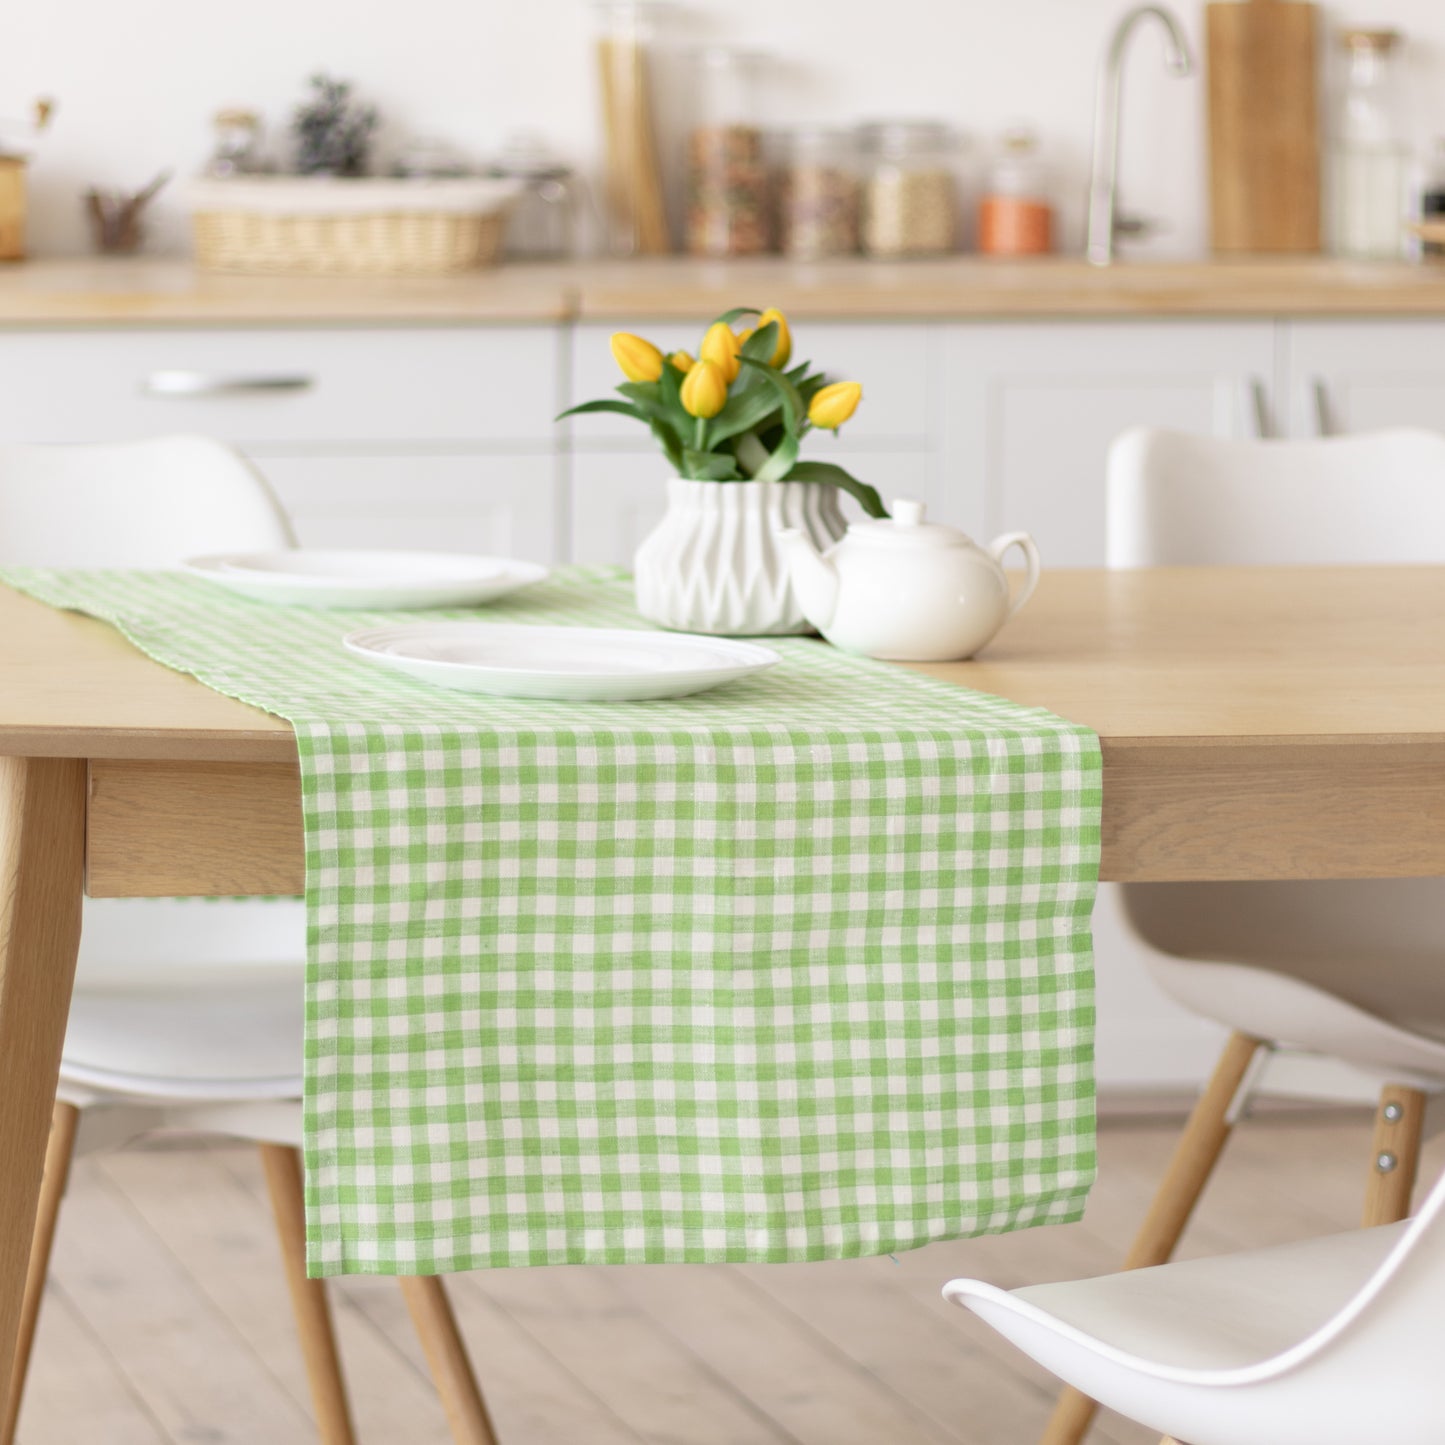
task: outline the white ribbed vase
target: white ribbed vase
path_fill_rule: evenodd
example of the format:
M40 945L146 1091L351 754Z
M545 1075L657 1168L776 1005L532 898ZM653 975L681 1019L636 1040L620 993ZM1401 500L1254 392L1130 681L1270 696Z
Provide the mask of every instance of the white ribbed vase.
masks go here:
M821 551L833 545L847 529L834 486L807 482L710 482L674 478L669 481L668 512L642 543L635 558L636 604L641 615L665 627L686 632L736 636L799 634L811 631L794 594L785 557L775 535L782 528L800 528Z

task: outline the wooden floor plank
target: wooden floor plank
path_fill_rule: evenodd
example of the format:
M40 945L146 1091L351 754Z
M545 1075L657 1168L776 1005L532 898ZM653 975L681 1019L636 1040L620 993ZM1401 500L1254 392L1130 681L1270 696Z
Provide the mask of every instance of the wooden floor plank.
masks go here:
M100 1168L177 1257L195 1285L228 1320L301 1410L311 1417L311 1400L270 1214L225 1166L226 1159L251 1161L254 1148L125 1150L98 1161ZM429 1382L390 1338L376 1330L342 1292L333 1288L335 1325L358 1433L363 1439L408 1441L408 1445L451 1445L440 1400ZM356 1282L400 1295L391 1280Z
M796 1439L860 1445L886 1440L901 1445L945 1445L957 1439L877 1377L859 1368L849 1357L788 1310L777 1307L734 1270L703 1266L663 1266L619 1271L613 1276L619 1290Z
M738 1392L707 1362L690 1353L632 1304L612 1277L617 1270L566 1266L534 1269L499 1270L463 1277L458 1287L479 1289L575 1374L648 1445L803 1445Z
M543 1349L502 1310L467 1284L467 1276L449 1276L447 1282L454 1309L497 1429L505 1445L553 1445L560 1441L585 1440L590 1445L639 1445L639 1437L625 1427L563 1364ZM365 1329L405 1358L420 1380L427 1376L426 1360L398 1288L388 1279L353 1277L332 1281L340 1330L351 1324ZM265 1188L254 1150L230 1149L218 1154L218 1163L262 1208ZM350 1357L346 1334L342 1347ZM392 1438L377 1431L377 1440Z
M1054 1382L975 1318L940 1299L941 1283L961 1273L1011 1286L1114 1269L1178 1134L1179 1120L1111 1121L1100 1133L1101 1176L1082 1224L940 1244L891 1259L745 1268L521 1269L452 1276L448 1286L506 1445L1024 1445L1038 1433L1054 1395ZM20 1445L297 1445L315 1442L263 1185L250 1147L172 1145L79 1162L60 1222L53 1281L37 1344ZM1352 1227L1358 1218L1370 1138L1367 1112L1248 1119L1236 1133L1184 1242L1187 1256ZM366 1445L443 1445L445 1431L399 1291L386 1279L348 1279L335 1283L338 1324ZM1154 1445L1158 1437L1109 1415L1090 1438L1094 1445ZM1421 1188L1445 1167L1445 1135L1427 1143Z
M46 1292L18 1428L20 1445L90 1445L176 1445L138 1398L109 1352L63 1290L52 1283Z
M78 1160L60 1219L52 1272L57 1282L102 1339L135 1393L174 1440L192 1445L315 1445L311 1421L251 1351L240 1333L213 1306L167 1249L90 1160Z

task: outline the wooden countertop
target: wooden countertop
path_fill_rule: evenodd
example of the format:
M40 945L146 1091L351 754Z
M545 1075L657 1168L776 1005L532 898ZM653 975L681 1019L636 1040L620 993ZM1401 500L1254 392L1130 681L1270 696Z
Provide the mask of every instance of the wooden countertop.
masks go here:
M1320 258L1131 263L1101 269L1068 257L1016 262L958 257L902 264L849 260L808 265L780 260L706 262L680 258L503 266L457 277L364 279L230 276L199 272L186 261L148 258L36 260L0 267L0 327L333 324L503 324L706 317L734 304L778 305L799 319L947 319L1328 316L1445 316L1445 266L1346 262Z

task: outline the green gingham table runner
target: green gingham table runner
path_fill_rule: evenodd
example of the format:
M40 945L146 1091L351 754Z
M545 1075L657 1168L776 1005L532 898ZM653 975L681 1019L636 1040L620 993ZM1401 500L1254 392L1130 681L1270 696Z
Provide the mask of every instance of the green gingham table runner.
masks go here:
M327 612L254 603L182 574L10 570L6 579L45 602L107 618L153 658L292 721L302 764L309 940L305 1103L309 1254L311 1273L420 1273L549 1262L778 1261L892 1252L939 1239L1077 1218L1094 1174L1091 915L1097 875L1100 763L1094 735L1048 714L794 638L775 643L785 660L770 672L691 699L610 705L494 699L441 690L347 656L339 639L360 626L440 616L522 623L640 626L622 572L575 569L477 613Z

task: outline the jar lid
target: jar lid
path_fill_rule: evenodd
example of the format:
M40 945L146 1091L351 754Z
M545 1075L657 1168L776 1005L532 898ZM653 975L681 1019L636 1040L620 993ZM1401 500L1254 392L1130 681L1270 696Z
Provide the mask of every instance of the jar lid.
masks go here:
M952 149L956 143L953 131L947 122L923 120L890 120L865 123L858 128L859 142L870 152L882 155L894 155L920 150L935 150Z
M1338 40L1345 49L1374 51L1383 54L1393 50L1403 39L1401 32L1391 29L1350 28L1340 31Z

